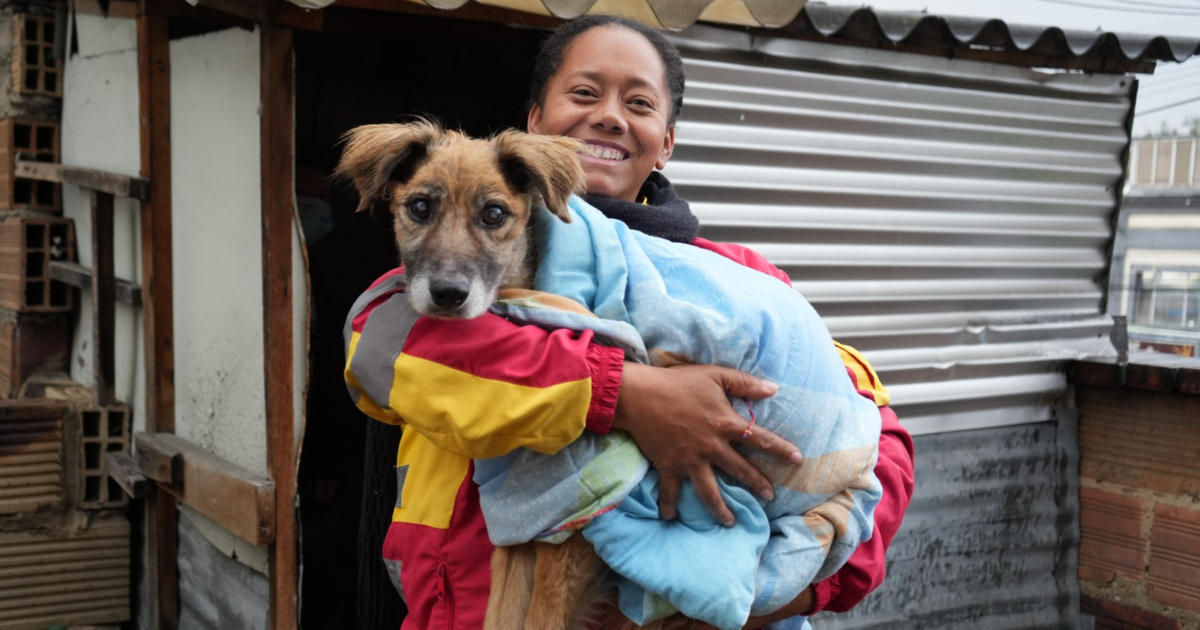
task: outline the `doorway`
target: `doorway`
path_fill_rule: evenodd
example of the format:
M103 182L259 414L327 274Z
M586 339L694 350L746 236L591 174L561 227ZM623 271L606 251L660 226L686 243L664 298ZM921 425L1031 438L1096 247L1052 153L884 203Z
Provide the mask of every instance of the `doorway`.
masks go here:
M310 630L331 629L396 630L404 608L390 585L379 553L394 502L394 456L399 431L363 416L352 404L343 381L344 354L342 332L344 320L355 299L378 277L399 264L390 218L384 207L356 214L357 198L347 184L327 181L340 156L339 138L348 130L361 124L403 122L418 114L475 136L485 136L510 127L523 127L533 56L546 33L532 27L334 7L326 8L323 33L296 33L296 168L297 198L308 247L311 293L310 367L305 436L300 458L299 483L301 554L301 627ZM360 573L367 588L359 592Z

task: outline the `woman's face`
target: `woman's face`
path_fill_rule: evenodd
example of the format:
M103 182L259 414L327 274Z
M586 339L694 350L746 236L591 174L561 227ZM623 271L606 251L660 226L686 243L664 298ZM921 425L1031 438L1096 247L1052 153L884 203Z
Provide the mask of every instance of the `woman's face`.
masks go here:
M634 201L642 184L655 167L662 169L672 155L675 129L668 125L673 100L665 84L665 68L656 50L641 34L620 26L602 26L585 31L570 43L558 72L548 80L542 105L535 104L529 113L528 130L536 134L569 136L587 142L590 152L579 157L587 177L587 194Z

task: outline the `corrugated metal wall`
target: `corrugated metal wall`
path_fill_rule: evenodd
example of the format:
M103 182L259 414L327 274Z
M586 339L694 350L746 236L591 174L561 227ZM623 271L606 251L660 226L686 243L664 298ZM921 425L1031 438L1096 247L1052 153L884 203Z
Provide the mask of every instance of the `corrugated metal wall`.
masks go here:
M729 31L698 28L678 40L684 52L689 87L668 175L701 218L703 236L750 245L787 271L838 339L864 350L893 394L895 410L916 437L916 495L890 551L887 582L852 612L813 619L817 629L1011 629L1079 627L1076 547L1078 543L1077 448L1063 361L1110 350L1111 319L1104 313L1105 277L1121 178L1132 78L1059 73L810 42L763 39Z
M888 575L882 587L849 613L820 615L812 620L816 630L1046 630L1078 627L1079 619L1077 568L1078 455L1076 421L1073 416L1060 421L922 436L915 438L918 489L903 526L889 550Z
M917 434L1046 421L1052 415L1050 404L1066 391L1062 360L1107 350L1111 320L1103 314L1102 285L1127 136L1131 78L1118 76L1042 73L1022 68L799 41L763 39L732 31L695 27L677 41L684 50L688 87L674 155L666 171L701 219L703 237L748 244L789 273L798 289L812 302L838 340L864 350L893 394L895 407L908 428Z

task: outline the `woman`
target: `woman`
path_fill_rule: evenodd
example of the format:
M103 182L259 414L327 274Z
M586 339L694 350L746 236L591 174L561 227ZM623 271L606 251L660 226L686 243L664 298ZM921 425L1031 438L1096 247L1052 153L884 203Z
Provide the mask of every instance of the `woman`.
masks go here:
M767 498L772 494L769 482L730 446L743 438L747 423L729 406L728 395L756 400L773 394L773 386L744 373L713 366L654 367L623 362L620 351L592 343L591 334L521 327L490 314L471 321L422 320L408 311L399 269L379 279L351 311L347 378L361 410L382 421L399 424L407 412L437 417L443 426L438 432L405 431L397 458L400 495L384 549L385 561L410 610L403 628L480 628L490 583L490 545L479 507L470 459L533 444L552 451L574 440L583 431L627 430L660 473L660 516L673 519L682 480L689 479L715 519L730 526L734 519L719 497L713 467L718 467ZM546 41L536 61L528 126L530 133L571 136L585 141L591 149L581 159L587 178L587 200L607 215L649 234L702 247L784 280L787 276L750 250L697 239L698 221L659 172L673 154L676 119L682 106L684 79L678 51L656 31L640 24L603 15L568 22ZM803 591L788 607L748 622L749 629L822 610L848 610L882 581L885 549L897 529L912 492L911 440L887 406L887 394L868 365L853 349L842 348L843 361L860 392L879 403L884 425L877 471L885 496L876 510L874 535L836 575ZM374 401L361 392L360 379L380 378L353 360L355 348L364 343L394 343L396 361L382 368L391 387L387 401ZM795 447L758 428L748 439L749 444L784 460L800 461ZM398 318L413 323L405 336L372 337L366 323L386 303L393 332Z

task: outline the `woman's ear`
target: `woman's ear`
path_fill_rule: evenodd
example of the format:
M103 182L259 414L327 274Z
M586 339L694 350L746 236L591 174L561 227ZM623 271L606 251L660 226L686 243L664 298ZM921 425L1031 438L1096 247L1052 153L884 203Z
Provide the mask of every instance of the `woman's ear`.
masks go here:
M369 208L374 201L381 196L390 182L406 182L426 159L432 146L444 133L440 126L429 121L421 120L416 122L404 124L381 124L360 126L346 133L344 137L345 147L342 157L334 173L335 177L351 180L360 196L359 211Z
M667 163L672 156L675 140L675 127L672 125L668 127L667 132L664 138L663 145L659 152L658 158L655 164L656 168L660 170L664 169Z
M541 135L542 111L541 105L535 102L530 109L527 120L527 131L532 134Z

